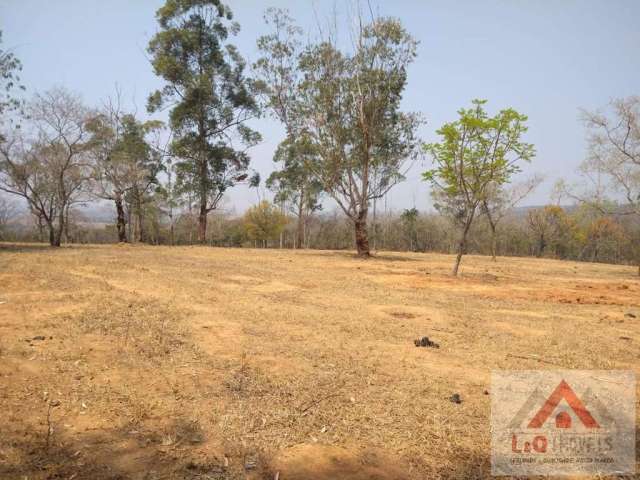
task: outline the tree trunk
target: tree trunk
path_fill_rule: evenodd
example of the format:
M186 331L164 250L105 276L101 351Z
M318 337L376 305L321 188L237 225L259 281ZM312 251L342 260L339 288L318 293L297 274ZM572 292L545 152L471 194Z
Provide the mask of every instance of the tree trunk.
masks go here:
M174 222L173 208L171 205L169 210L170 230L170 245L175 245L175 241Z
M543 235L540 235L538 245L538 252L537 256L538 258L542 257L544 250L546 246L546 243Z
M198 239L200 244L206 244L207 222L209 190L208 177L208 162L201 152L201 157L199 156L197 165L199 178L199 193L198 191L200 205L199 209L198 226ZM202 152L206 152L207 148L206 143L206 135L204 132L204 123L201 121L199 125L199 138L202 143L201 146Z
M472 224L475 212L472 212L467 219L464 226L458 245L458 250L455 263L452 272L452 276L457 276L462 257L465 252L468 233Z
M38 237L40 242L44 242L45 240L45 232L44 228L43 219L41 215L38 215L37 220L37 225L38 233L39 237Z
M305 248L304 235L304 218L300 216L299 215L298 219L296 235L296 248L301 249Z
M491 247L492 261L496 262L497 248L497 226L492 214L488 207L486 201L482 205L483 210L488 219L491 231Z
M303 201L301 198L298 208L298 218L296 236L296 248L300 249L304 248L304 212Z
M198 237L199 243L204 244L206 243L207 219L207 209L205 204L201 202L198 220Z
M60 247L61 245L62 230L58 230L54 232L54 238L52 246L56 247Z
M374 197L373 204L373 248L377 253L377 239L378 235L377 222L377 217L376 212L377 214L376 205L376 200Z
M138 236L137 241L141 243L143 243L147 241L147 236L145 231L144 222L144 218L141 210L139 210L137 216L136 214L137 222L137 230Z
M69 206L67 206L65 210L64 234L65 242L66 243L73 243L69 233L69 223L70 225L69 218Z
M359 213L357 218L354 223L355 223L355 238L358 257L366 258L370 256L370 250L368 238L367 225L367 212L368 211L364 210Z
M61 212L58 218L58 222L57 229L51 221L50 230L50 242L51 246L57 247L61 247L61 240L64 229L65 224L64 219L64 213Z
M457 276L460 263L463 255L463 250L462 252L463 247L459 247L458 251L452 272L452 276Z
M55 231L54 227L52 223L48 221L47 224L49 232L49 242L50 246L56 246L55 243Z
M127 242L126 227L125 211L124 211L122 198L120 194L116 194L115 203L117 214L117 222L116 224L118 236L118 241L125 243Z
M133 230L132 213L131 202L127 202L126 217L126 227L128 231L128 238L135 242L135 239L133 235Z
M136 188L134 192L134 199L135 209L137 237L137 242L143 243L147 241L145 229L144 224L144 215L142 205L142 201L140 192Z
M497 234L495 228L492 228L492 243L491 245L492 261L495 262L498 260L496 258L497 254Z

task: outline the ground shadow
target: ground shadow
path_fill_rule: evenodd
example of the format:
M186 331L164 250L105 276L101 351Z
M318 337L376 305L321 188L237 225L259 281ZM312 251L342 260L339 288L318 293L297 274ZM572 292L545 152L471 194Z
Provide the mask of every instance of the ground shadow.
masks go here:
M8 242L0 242L0 251L19 252L42 252L46 251L55 252L64 251L70 249L76 250L97 249L101 246L94 244L65 244L59 247L53 247L46 243L30 243Z
M0 252L4 251L17 252L30 252L34 251L39 252L45 251L50 249L53 250L53 248L49 244L41 243L43 244L29 243L22 244L20 243L14 243L0 242Z
M381 253L372 253L370 257L361 257L353 250L304 250L305 255L314 256L324 258L337 258L353 260L370 261L374 262L377 261L412 262L420 262L420 259L408 257L403 255L395 254L387 252ZM413 254L418 254L423 252L406 252Z
M234 480L246 477L241 471L225 466L224 458L206 457L198 453L199 444L174 438L174 444L167 444L163 432L146 431L132 433L131 427L96 430L82 433L71 440L54 438L47 445L44 437L34 438L33 432L15 432L11 435L3 437L0 443L0 479L20 479L25 478L41 480L67 479L82 480L194 480L198 479L221 480Z

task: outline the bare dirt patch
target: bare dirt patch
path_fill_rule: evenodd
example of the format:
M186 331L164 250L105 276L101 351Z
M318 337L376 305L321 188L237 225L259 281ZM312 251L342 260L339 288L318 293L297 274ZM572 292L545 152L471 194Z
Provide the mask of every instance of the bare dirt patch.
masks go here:
M74 247L55 250L39 247L0 246L0 399L2 403L0 447L0 478L66 479L272 479L277 474L281 480L489 478L489 382L491 369L583 368L640 370L640 281L631 267L526 259L465 257L460 280L448 276L453 258L444 255L392 253L364 262L345 252L216 249L195 247ZM415 348L414 340L427 335L439 348ZM450 400L458 393L461 403Z

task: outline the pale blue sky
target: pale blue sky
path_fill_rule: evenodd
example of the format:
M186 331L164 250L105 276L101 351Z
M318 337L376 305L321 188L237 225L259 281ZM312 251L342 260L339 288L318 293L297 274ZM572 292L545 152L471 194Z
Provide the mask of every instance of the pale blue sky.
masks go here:
M443 122L455 119L456 111L474 98L487 98L489 111L511 106L529 116L528 140L535 144L539 154L525 172L546 174L547 182L525 203L537 205L546 201L552 184L561 176L572 177L585 152L584 130L578 119L580 107L592 109L605 105L612 97L640 94L640 1L632 0L514 0L405 1L377 2L379 13L399 17L409 31L420 41L418 56L409 73L409 82L404 101L405 108L422 112L428 122L422 132L424 140L434 140L434 132ZM143 115L146 95L162 83L153 74L144 54L147 42L156 30L154 14L162 0L0 0L0 27L4 32L4 47L11 47L24 64L23 79L29 93L61 84L81 93L86 103L94 105L113 92L117 82ZM346 2L298 0L229 1L242 30L234 41L248 61L256 60L255 38L266 32L261 15L268 6L287 7L303 27L315 32L315 11L321 20L335 7L344 14ZM408 181L392 190L388 203L395 208L429 208L428 190L418 177L425 165L415 165ZM272 169L271 153L282 137L282 128L267 118L254 124L264 137L264 142L252 150L253 165L265 178ZM256 194L241 186L232 192L227 205L241 211L256 200Z

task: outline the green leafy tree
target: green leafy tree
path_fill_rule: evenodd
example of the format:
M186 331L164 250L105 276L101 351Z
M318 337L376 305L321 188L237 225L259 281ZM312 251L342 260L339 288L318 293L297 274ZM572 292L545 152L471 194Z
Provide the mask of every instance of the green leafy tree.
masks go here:
M233 44L226 43L229 36L237 34L240 25L232 21L232 11L219 0L167 0L156 14L161 30L151 39L148 49L155 73L167 82L166 86L149 97L148 109L153 112L171 103L170 124L175 136L171 146L171 153L180 160L176 164L176 185L179 189L196 197L198 205L198 236L201 243L206 242L207 214L216 208L227 190L248 177L249 157L245 149L254 145L261 139L258 133L247 127L246 121L259 115L259 107L255 99L256 85L244 76L245 62ZM241 143L245 148L236 149L236 142Z
M295 246L301 249L305 244L305 228L310 215L320 208L319 198L322 192L322 186L310 171L309 166L313 160L314 148L302 130L302 121L298 116L301 112L299 104L299 92L302 76L298 63L302 50L301 29L294 24L292 19L285 10L270 8L264 15L265 22L273 29L272 33L260 37L256 43L262 55L253 66L264 85L263 90L269 112L285 126L287 138L279 145L273 160L280 166L267 180L267 187L275 192L275 202L291 205L290 211L297 217L296 239Z
M269 189L275 192L274 203L289 205L289 211L297 217L296 240L297 248L303 248L305 244L305 226L311 214L321 209L320 198L322 191L322 186L306 167L313 158L313 146L303 139L294 139L289 137L279 145L273 159L283 167L273 172L268 178L266 184Z
M400 218L405 238L408 240L409 246L410 251L414 251L417 247L417 225L419 213L415 207L410 209L405 209L400 216Z
M302 160L304 169L342 209L354 226L357 251L360 256L366 257L370 255L367 227L369 205L374 200L382 197L402 179L406 162L416 158L419 152L419 142L415 134L421 121L417 114L400 112L400 103L407 81L407 69L416 56L416 42L395 18L375 18L367 23L360 18L358 31L354 33L353 50L343 51L327 39L301 48L296 36L299 31L286 15L275 16L275 34L260 39L259 46L266 56L261 65L266 72L262 76L269 88L271 107L285 125L289 136L308 139L314 154Z
M284 229L287 223L287 217L274 205L267 201L263 201L252 207L245 213L244 220L244 228L248 238L254 241L259 242L264 246L270 240L276 239Z
M422 177L431 184L436 201L436 208L452 217L460 230L456 259L452 274L457 275L460 263L467 246L467 238L479 206L488 198L492 188L499 188L510 181L513 175L520 170L519 162L530 161L536 153L532 144L523 142L521 137L527 130L525 123L528 118L512 109L503 110L493 117L489 117L484 109L485 100L474 100L472 108L459 110L459 119L443 125L437 132L442 138L441 142L424 145L425 151L433 158L434 168L425 172Z
M384 196L391 188L404 179L403 170L406 162L416 158L419 152L417 129L421 122L419 115L400 111L400 103L407 81L407 69L416 56L416 42L406 31L398 20L389 18L377 18L361 26L356 35L354 52L344 53L327 41L307 48L300 61L305 78L301 86L304 127L315 143L319 159L310 166L325 190L338 204L354 225L356 247L359 256L368 257L370 253L367 224L370 203Z
M113 201L116 209L116 227L119 242L127 242L125 205L133 206L136 223L137 241L144 241L144 224L143 215L146 198L150 190L158 186L158 174L163 168L161 155L148 143L147 136L163 128L162 122L156 121L140 122L133 115L122 112L118 106L119 102L110 100L101 112L94 116L87 124L87 130L92 134L88 144L90 153L93 158L92 167L93 192L98 198Z

